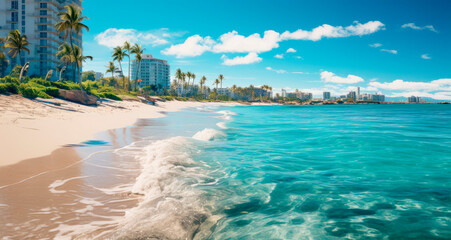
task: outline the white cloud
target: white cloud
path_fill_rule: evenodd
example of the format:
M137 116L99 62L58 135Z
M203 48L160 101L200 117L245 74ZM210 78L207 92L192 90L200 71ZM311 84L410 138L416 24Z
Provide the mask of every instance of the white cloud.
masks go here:
M338 26L332 26L327 24L317 27L310 31L300 29L296 31L291 33L288 31L284 32L280 37L284 40L307 40L316 41L320 40L324 37L329 38L336 38L354 36L361 36L371 34L380 30L383 30L385 25L379 21L370 21L364 24L362 24L356 21L353 25L350 25L346 27Z
M137 43L145 45L152 45L154 46L167 44L170 42L166 39L170 37L170 34L163 31L168 31L165 29L161 29L156 31L146 32L140 32L134 29L125 29L109 28L103 32L98 34L95 38L98 44L109 47L114 47L122 45L126 41L133 43Z
M263 39L258 32L247 37L238 34L238 32L234 31L221 35L219 39L219 43L214 46L213 52L220 53L238 53L253 52L257 53L266 52L279 47L278 43L280 40L279 36L280 34L272 30L264 31Z
M404 81L399 79L392 82L387 82L383 83L377 82L370 82L369 85L374 87L380 89L399 91L423 91L427 92L440 91L451 91L451 79L440 79L429 82L412 82Z
M385 49L381 49L381 51L386 52L393 54L396 54L394 55L398 54L398 51L396 50Z
M171 45L172 46L168 48L161 51L162 54L169 55L174 55L178 58L188 57L192 57L201 55L205 52L211 50L215 42L209 37L202 38L202 37L198 35L193 35L195 36L188 37L183 44Z
M378 43L373 43L375 44L370 44L369 46L374 48L378 48L382 46L382 44Z
M401 26L403 28L408 28L416 30L430 30L430 31L438 33L438 31L431 25L427 25L422 27L418 26L414 23L408 23Z
M282 54L277 54L273 57L280 59L283 59L284 57L284 55Z
M299 59L303 59L302 58L301 56L295 56L295 58Z
M305 72L291 72L294 74L309 74L311 73Z
M311 31L305 31L300 29L292 33L287 31L282 34L272 30L268 30L264 32L263 37L257 33L252 34L248 36L239 35L237 31L229 32L221 35L217 41L213 41L210 37L203 38L198 35L190 36L183 44L173 45L169 48L162 51L163 54L170 55L177 55L178 57L191 56L197 56L207 51L218 53L258 53L267 52L279 47L279 42L287 40L306 40L317 41L324 37L331 38L368 35L384 29L384 24L378 21L370 21L364 24L356 22L352 25L346 27L338 26L336 27L325 24L316 28ZM203 49L202 51L198 51L194 54L185 54L193 51L189 48L194 45L197 48ZM195 38L198 41L191 44L186 44L190 37L193 42ZM208 39L210 44L201 43L201 39L203 40ZM290 48L286 52L293 52L294 49ZM183 54L176 54L180 52Z
M266 67L266 70L273 71L280 74L287 73L287 71L285 70L279 69L281 70L274 69L270 67Z
M259 57L257 53L254 53L252 52L247 55L243 57L238 56L234 58L230 59L229 59L224 55L220 58L223 59L223 65L231 66L234 65L243 65L261 62L262 60L263 59Z
M295 53L298 51L292 48L290 48L285 52L288 53Z
M364 80L363 78L353 75L349 75L346 77L340 77L331 72L326 71L322 71L324 72L321 72L321 79L326 82L340 83L345 84L351 84L361 82L365 81Z
M432 58L428 55L430 54L422 54L421 57L423 59L430 59Z

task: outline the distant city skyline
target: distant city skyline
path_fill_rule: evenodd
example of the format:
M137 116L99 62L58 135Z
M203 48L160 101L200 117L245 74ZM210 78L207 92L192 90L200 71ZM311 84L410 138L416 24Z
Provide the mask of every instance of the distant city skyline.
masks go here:
M146 54L151 54L156 58L167 60L171 67L171 79L177 68L195 73L199 76L205 75L208 79L207 84L211 86L219 74L225 75L224 86L271 85L275 92L281 92L282 88L310 92L316 97L321 97L325 90L334 95L343 95L359 86L362 92L374 93L379 92L389 97L401 97L418 96L451 101L451 48L448 43L451 36L451 17L448 13L451 8L451 1L380 1L374 2L348 1L344 4L336 1L259 1L258 5L251 1L204 1L188 2L171 0L162 2L134 1L140 7L132 11L123 10L123 2L114 0L106 4L96 1L84 1L84 14L90 18L87 22L92 31L84 34L85 54L95 56L94 61L86 64L84 69L104 72L106 63L111 60L111 51L114 46L122 44L126 40L143 44ZM122 13L120 17L115 16L118 11ZM129 67L124 64L124 73ZM338 10L347 14L337 14Z

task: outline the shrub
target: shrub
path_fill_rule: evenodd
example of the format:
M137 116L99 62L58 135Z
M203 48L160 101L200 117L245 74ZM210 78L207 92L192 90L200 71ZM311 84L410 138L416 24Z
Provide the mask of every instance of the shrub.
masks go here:
M7 92L7 87L5 83L0 83L0 94L7 93L8 91Z
M16 85L12 83L0 83L0 93L6 93L17 94L19 93L19 89L18 89L17 85Z
M102 95L104 96L102 97L114 100L122 101L122 99L116 95L112 93L108 92L102 93Z
M19 92L19 90L16 84L10 83L6 83L7 89L8 92L14 94L18 94Z
M54 98L46 93L47 92L37 90L37 96L41 98L47 99L51 99Z
M66 82L64 83L70 88L67 90L81 90L79 85L78 84L71 81Z
M115 88L114 87L104 86L106 87L102 87L97 90L99 93L103 93L108 92L110 93L115 91Z
M48 88L44 88L46 89L44 90L46 94L50 95L52 97L58 97L59 95L59 89L54 87L46 87Z
M30 86L28 86L24 84L23 83L20 87L20 90L23 96L24 97L28 98L33 99L37 97L38 97L38 95L39 91L34 88Z
M52 82L50 81L48 81L40 79L33 79L29 82L33 82L43 86L50 87L52 86Z
M53 86L57 88L66 90L70 90L70 88L67 84L60 82L52 82L52 86Z

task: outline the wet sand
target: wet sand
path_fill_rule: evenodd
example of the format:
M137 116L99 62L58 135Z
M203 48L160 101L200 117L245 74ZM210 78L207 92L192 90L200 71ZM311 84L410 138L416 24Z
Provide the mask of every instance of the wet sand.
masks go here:
M139 165L135 159L114 154L115 149L122 147L121 139L128 137L122 134L129 132L122 129L107 131L111 145L105 146L63 147L53 152L48 156L22 161L16 164L0 168L0 209L2 213L0 217L0 237L7 239L52 239L56 238L71 239L89 239L115 228L127 209L134 207L138 203L139 197L126 192L125 189L132 184L139 173Z
M28 100L17 96L9 97L0 95L0 168L0 239L101 239L119 234L117 230L127 211L138 204L142 196L131 194L130 190L141 170L141 165L133 148L122 149L134 143L150 144L143 139L143 128L155 124L152 118L163 117L165 112L172 112L186 107L206 105L209 103L177 102L160 103L157 107L135 102L112 102L97 108L86 107L66 102L61 103L65 109L54 108L51 104ZM23 161L24 156L33 156ZM53 100L58 103L63 100Z

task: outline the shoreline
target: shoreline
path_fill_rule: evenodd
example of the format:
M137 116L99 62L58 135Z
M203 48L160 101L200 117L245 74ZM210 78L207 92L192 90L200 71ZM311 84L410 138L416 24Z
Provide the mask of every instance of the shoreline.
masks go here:
M8 96L0 95L0 130L1 134L0 141L0 168L13 165L27 160L51 155L51 153L63 147L78 144L93 139L96 134L112 129L130 126L140 119L165 117L167 112L175 112L184 108L208 105L238 105L234 103L181 102L177 101L159 102L155 106L135 101L104 101L98 107L86 106L60 99L41 100L41 99L32 100L18 96Z

